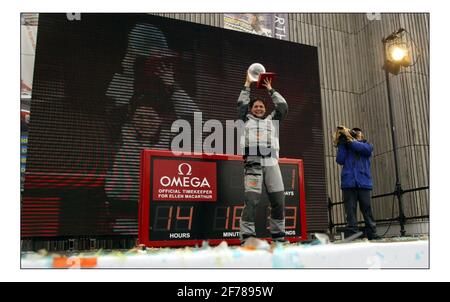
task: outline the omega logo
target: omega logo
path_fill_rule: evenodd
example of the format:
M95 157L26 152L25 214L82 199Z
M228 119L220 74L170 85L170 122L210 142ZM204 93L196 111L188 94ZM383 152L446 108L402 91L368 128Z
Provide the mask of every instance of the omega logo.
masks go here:
M192 166L187 163L181 163L178 167L178 175L182 176L174 177L164 176L160 178L160 184L164 187L174 186L185 187L203 188L205 187L210 188L210 185L206 177L201 178L197 177L190 177L192 174Z
M188 176L192 174L192 166L190 164L186 163L181 163L178 167L178 175L188 175ZM183 174L183 170L182 167L185 166L187 167L187 173L185 174Z

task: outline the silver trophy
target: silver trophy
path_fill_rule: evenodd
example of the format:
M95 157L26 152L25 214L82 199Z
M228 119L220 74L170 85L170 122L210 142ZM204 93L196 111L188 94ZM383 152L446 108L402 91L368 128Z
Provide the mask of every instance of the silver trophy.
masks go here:
M266 72L265 68L262 64L258 63L253 63L248 69L248 73L249 79L253 82L257 82L261 73L265 73Z

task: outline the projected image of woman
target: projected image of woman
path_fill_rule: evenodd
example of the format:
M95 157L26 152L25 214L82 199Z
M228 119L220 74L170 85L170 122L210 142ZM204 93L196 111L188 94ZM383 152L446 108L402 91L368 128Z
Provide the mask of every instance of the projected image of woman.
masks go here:
M179 119L192 120L194 112L200 111L197 105L181 87L177 81L175 68L180 59L180 55L169 48L166 37L159 28L151 24L143 23L138 23L131 30L128 36L128 45L122 61L122 71L114 75L105 94L113 101L111 110L126 116L116 139L114 159L107 174L105 182L105 191L114 210L122 215L129 212L131 217L135 217L139 192L139 178L140 152L144 149L157 149L168 150L172 139L171 126L173 122Z

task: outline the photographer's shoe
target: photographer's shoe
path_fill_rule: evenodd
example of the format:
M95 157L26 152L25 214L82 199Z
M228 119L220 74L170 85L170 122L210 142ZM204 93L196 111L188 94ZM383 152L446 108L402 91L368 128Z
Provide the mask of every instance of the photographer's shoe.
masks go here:
M360 231L358 232L353 234L349 236L344 238L343 242L350 242L361 237L363 234L364 233Z
M372 234L367 236L368 240L378 240L383 239L383 237L378 235L379 234Z

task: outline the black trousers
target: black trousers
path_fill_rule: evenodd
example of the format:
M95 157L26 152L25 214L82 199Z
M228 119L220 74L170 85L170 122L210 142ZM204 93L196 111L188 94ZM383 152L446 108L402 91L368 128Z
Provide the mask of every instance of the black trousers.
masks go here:
M369 239L376 235L376 225L374 221L371 206L371 190L367 189L357 188L353 188L349 189L342 189L343 193L344 202L346 215L347 227L350 233L354 233L358 232L357 209L357 203L359 202L360 209L363 215L365 224L366 234Z

